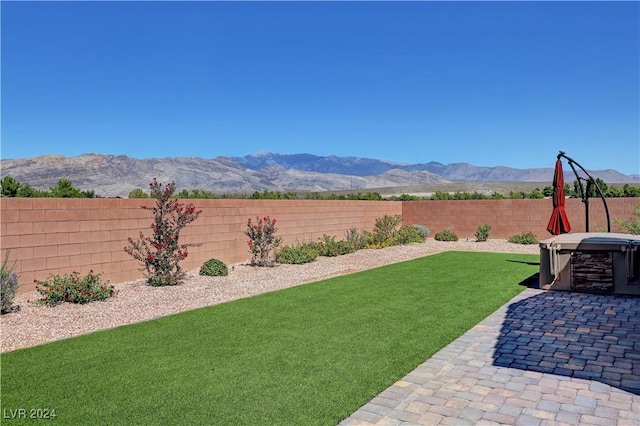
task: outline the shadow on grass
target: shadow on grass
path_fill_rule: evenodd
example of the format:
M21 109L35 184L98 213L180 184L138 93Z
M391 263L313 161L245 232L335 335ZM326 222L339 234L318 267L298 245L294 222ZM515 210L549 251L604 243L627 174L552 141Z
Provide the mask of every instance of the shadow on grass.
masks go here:
M548 291L517 302L510 305L493 356L493 365L593 380L639 395L640 391L640 297Z

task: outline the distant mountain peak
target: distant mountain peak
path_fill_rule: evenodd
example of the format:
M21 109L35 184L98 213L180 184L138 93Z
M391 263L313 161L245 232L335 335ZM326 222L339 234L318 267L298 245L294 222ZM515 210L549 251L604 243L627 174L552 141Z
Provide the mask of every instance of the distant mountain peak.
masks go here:
M145 189L155 176L162 182L175 181L178 188L207 190L216 193L250 192L268 190L315 191L361 190L413 185L426 186L449 182L547 182L551 185L553 174L553 168L517 169L504 166L484 167L463 163L443 164L435 161L418 164L405 164L362 157L319 156L311 154L278 154L263 151L243 157L218 157L211 159L185 157L135 159L122 155L106 155L93 153L67 157L55 154L23 159L6 159L1 160L0 177L11 176L38 189L47 189L56 185L60 179L70 179L80 190L92 190L101 196L127 196L130 191L137 188ZM609 183L640 183L639 175L627 176L613 170L589 172L596 178L600 178Z

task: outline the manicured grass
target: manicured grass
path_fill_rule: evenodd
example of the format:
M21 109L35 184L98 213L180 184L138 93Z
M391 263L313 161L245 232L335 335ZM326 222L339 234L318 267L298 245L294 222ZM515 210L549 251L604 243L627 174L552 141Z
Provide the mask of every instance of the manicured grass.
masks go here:
M15 409L55 409L55 423L81 425L133 424L308 425L334 425L505 303L524 288L519 283L538 271L536 255L448 252L207 308L4 354L0 357L3 424L15 422L6 418Z

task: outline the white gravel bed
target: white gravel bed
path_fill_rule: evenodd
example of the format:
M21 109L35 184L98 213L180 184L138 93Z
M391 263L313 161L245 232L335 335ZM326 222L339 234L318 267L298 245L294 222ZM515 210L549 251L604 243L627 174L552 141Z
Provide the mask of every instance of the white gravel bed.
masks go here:
M463 251L505 252L539 254L539 245L522 245L509 243L505 240L493 239L483 242L470 241L444 242L428 239L425 243L397 246L376 250L361 250L355 253L336 257L319 257L313 262L301 265L280 265L270 268L251 267L245 264L230 265L228 277L200 277L197 270L190 271L185 282L178 286L156 287L147 286L144 279L115 284L118 295L108 300L81 305L66 303L53 307L44 306L34 302L41 298L38 292L27 293L17 297L14 304L19 305L21 310L0 316L0 353L128 324L152 319L303 284L441 252L454 250Z

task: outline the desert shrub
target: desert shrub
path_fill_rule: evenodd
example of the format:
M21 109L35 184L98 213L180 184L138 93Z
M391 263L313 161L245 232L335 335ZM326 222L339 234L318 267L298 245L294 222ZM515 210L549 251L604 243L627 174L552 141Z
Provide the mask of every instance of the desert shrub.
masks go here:
M536 235L530 232L527 232L519 234L509 237L508 242L512 243L528 245L529 244L535 244L539 242L539 241Z
M412 225L412 226L419 230L420 233L426 241L430 233L430 230L426 227L424 225L416 224Z
M488 237L489 238L491 226L487 224L483 224L485 225L478 225L476 231L475 235L476 239L478 242L482 242L487 241Z
M397 237L397 233L388 238L382 241L379 236L373 233L368 233L367 236L365 246L364 248L369 249L379 249L393 246L399 244Z
M350 253L352 253L355 251L351 243L345 240L337 241L336 242L335 237L329 236L325 234L319 240L317 244L318 252L320 256L333 257Z
M636 235L640 235L640 204L635 206L633 214L634 218L628 220L622 219L618 219L614 221L622 228L622 229L628 233Z
M10 313L13 309L13 303L19 286L18 281L18 275L14 273L13 269L16 263L8 267L8 261L11 250L7 250L4 258L0 267L0 314Z
M384 241L391 238L401 224L402 220L402 216L400 215L391 216L385 215L381 218L377 218L375 221L374 228L373 232L377 241Z
M300 243L293 246L286 245L276 252L276 261L280 263L289 264L302 264L312 262L318 257L319 253L316 244L312 243Z
M154 220L150 226L153 232L151 237L145 237L141 231L136 242L130 236L128 239L129 245L124 248L125 252L142 263L147 281L150 285L155 286L177 285L184 279L185 275L178 263L188 256L187 248L196 244L179 244L180 231L187 225L197 219L203 210L197 210L193 204L180 203L171 197L175 190L175 183L171 182L162 190L162 184L155 179L150 184L151 196L157 199L154 207L140 206L153 212Z
M402 227L396 232L392 238L396 240L397 244L403 245L411 243L421 243L425 241L423 234L420 229L412 225L411 226L407 225Z
M116 292L113 285L109 285L109 281L102 282L101 274L95 274L92 270L85 276L81 278L78 272L73 272L70 274L58 275L50 274L47 280L41 281L35 281L37 290L43 297L40 301L44 305L54 306L65 302L81 304L103 300L114 296Z
M359 232L356 228L352 228L345 231L345 237L346 241L350 243L352 247L354 252L359 250L365 247L367 241L367 237L368 233L365 231Z
M199 275L204 276L228 276L228 269L225 263L220 260L216 259L210 259L204 262L199 271Z
M251 265L256 266L273 266L276 260L272 258L272 254L283 240L275 235L278 230L276 226L276 219L271 220L269 216L261 218L256 218L256 222L252 222L251 218L248 219L245 234L249 239L247 242L251 255L252 253Z
M445 230L445 231L438 232L434 237L435 240L440 241L458 241L458 237L455 233L455 232L449 230Z

